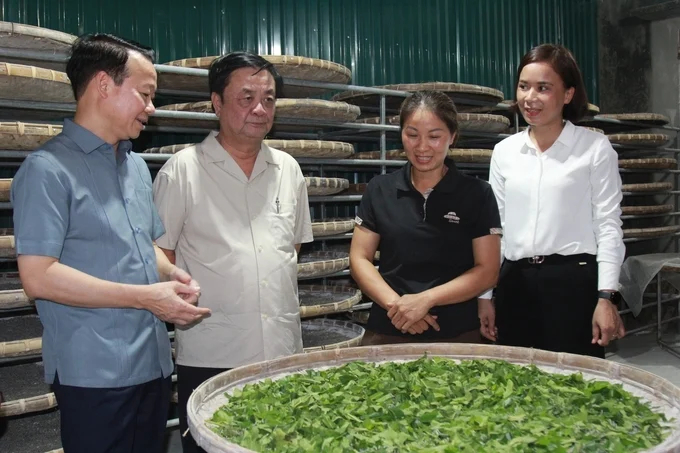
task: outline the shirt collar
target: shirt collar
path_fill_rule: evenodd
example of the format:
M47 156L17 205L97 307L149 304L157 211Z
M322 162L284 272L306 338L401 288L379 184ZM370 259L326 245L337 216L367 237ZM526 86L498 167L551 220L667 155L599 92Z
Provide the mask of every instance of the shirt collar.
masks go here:
M457 169L453 160L447 157L443 163L449 168L446 173L433 189L435 191L451 193L455 191L455 187L459 179L460 174ZM411 170L412 166L410 162L407 162L402 169L402 175L397 180L396 186L398 191L416 191L416 190L411 181Z
M224 169L231 170L236 175L240 177L243 173L231 156L216 139L218 131L211 131L201 145L202 150L210 163L222 163ZM280 160L272 151L270 147L263 142L257 156L250 179L265 171L269 164L273 165L280 166Z
M568 148L572 147L575 141L576 127L570 121L566 120L563 129L558 137L555 142L558 142ZM532 141L529 135L529 127L526 130L522 132L526 146L531 149L536 149L536 145Z
M89 130L74 122L70 119L64 119L63 133L79 146L84 153L88 154L102 147L107 146L112 149L113 147L95 134ZM124 152L119 155L125 155L132 151L132 143L128 140L123 140L118 143L118 150Z

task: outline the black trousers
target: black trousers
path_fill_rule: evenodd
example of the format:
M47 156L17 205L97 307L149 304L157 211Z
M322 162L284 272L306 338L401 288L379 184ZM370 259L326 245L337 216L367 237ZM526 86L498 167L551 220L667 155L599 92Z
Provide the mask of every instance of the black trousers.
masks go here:
M188 427L187 412L187 405L190 395L198 386L207 380L229 369L194 367L177 365L178 410L183 452L186 453L205 453L205 451L197 445L190 432L187 432Z
M53 384L53 388L59 408L62 445L65 453L163 453L170 398L171 377L159 378L143 384L119 388L87 388L59 384L58 375Z
M565 352L604 358L604 348L596 344L592 345L592 317L598 301L598 269L595 255L581 254L568 256L552 255L545 257L545 262L538 264L531 264L528 260L512 261L506 260L502 266L496 291L496 320L499 344L514 346L530 347L558 352Z

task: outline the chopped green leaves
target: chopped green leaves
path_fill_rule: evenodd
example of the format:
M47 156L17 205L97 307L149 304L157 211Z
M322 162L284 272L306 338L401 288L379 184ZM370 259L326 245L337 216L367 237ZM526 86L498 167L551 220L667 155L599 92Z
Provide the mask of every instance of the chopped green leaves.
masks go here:
M651 410L648 404L627 392L619 385L584 380L580 374L562 375L547 373L533 366L524 367L493 360L471 360L458 363L448 359L424 357L414 362L377 364L356 362L322 371L308 371L273 381L268 379L235 391L229 398L229 402L215 413L209 424L215 432L244 447L261 452L414 452L437 453L460 452L629 452L649 448L662 442L668 431L665 417Z

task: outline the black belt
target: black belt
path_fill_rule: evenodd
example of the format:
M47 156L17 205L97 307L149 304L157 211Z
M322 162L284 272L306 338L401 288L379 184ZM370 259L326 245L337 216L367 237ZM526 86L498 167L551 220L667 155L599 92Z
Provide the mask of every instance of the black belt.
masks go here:
M550 255L543 255L525 258L515 261L507 260L510 262L525 265L557 264L561 264L575 262L597 263L595 255L584 253L585 254L565 255L554 254Z

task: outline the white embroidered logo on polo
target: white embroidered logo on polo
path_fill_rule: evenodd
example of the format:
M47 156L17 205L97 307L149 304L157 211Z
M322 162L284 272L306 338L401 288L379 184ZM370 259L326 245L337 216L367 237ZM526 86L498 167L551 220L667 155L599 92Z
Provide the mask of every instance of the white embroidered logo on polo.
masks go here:
M355 216L355 224L359 226L362 225L363 221L359 216Z
M443 217L449 221L449 223L454 223L458 224L460 223L460 219L456 214L455 212L450 212L443 216Z

